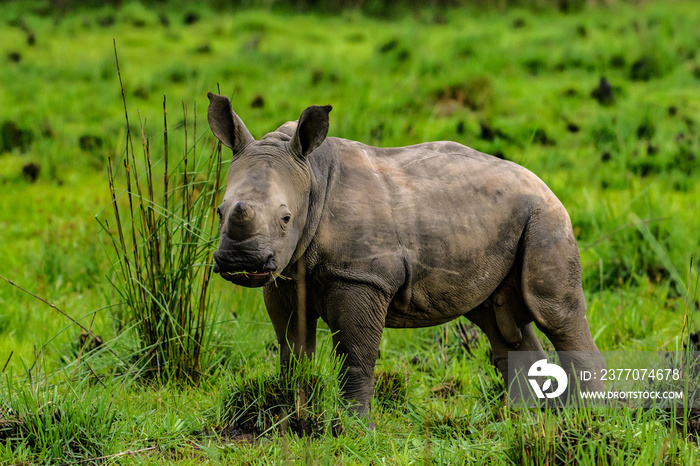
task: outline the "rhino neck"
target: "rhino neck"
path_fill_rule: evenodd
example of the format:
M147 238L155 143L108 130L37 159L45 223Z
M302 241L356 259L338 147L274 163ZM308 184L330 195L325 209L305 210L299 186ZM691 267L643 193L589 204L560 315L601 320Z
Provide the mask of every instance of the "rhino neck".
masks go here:
M296 250L284 272L290 272L294 270L299 259L306 254L309 247L315 237L330 190L330 186L335 164L332 138L327 138L321 146L311 153L308 160L310 168L311 178L307 217L304 229L297 244ZM305 270L313 268L315 262L313 257L306 257Z

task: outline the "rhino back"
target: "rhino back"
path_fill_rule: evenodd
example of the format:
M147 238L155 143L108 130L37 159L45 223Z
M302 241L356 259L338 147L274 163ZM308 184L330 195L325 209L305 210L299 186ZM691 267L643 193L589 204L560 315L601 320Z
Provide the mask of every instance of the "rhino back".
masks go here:
M315 254L316 277L322 281L333 279L365 282L382 290L393 297L386 319L387 327L419 327L439 324L464 314L484 301L500 283L514 265L522 232L533 211L558 201L542 181L523 167L476 151L456 143L436 142L401 148L381 149L342 139L329 138L324 149L325 160L329 161L326 200L318 229L311 249Z

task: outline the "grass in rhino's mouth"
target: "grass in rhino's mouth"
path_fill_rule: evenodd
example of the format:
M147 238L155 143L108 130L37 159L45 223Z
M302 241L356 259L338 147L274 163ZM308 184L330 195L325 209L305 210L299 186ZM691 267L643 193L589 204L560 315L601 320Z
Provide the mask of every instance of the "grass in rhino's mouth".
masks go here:
M255 278L262 278L268 276L272 277L274 281L278 278L286 280L291 278L272 272L263 272L243 271L238 272L220 272L220 274L223 278L230 279L238 277Z
M240 272L221 272L220 275L225 278L229 278L241 276L250 277L261 277L270 274L270 272L262 272L242 271Z

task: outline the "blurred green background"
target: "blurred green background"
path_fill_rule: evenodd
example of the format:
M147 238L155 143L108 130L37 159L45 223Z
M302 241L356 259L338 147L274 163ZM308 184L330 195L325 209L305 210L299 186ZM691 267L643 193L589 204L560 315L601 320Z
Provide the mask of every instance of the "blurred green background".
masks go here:
M110 215L106 167L108 155L118 163L124 158L126 128L114 53L116 43L132 130L139 144L142 120L154 160L162 160L163 98L167 96L172 164L183 158L185 126L192 144L196 134L206 154L214 141L206 124L206 92L218 90L232 98L234 109L257 138L299 115L308 104L332 104L330 135L386 147L407 145L432 140L452 140L523 165L545 181L568 209L581 252L589 321L598 346L603 350L678 349L697 328L697 264L689 277L691 256L700 254L700 7L696 1L447 1L405 2L229 1L82 2L57 1L4 1L0 7L0 274L40 295L86 325L98 309L93 328L106 341L119 335L115 314L121 303L107 280L114 276L108 247L94 217ZM46 365L54 371L75 357L81 331L50 307L4 282L0 282L0 365L21 374L40 348ZM236 289L217 279L213 291L220 308L215 334L226 360L239 364L261 357L272 367L274 334L263 309L260 291ZM392 367L435 347L436 335L447 334L447 328L386 331L382 346L383 364ZM690 320L682 342L680 337L685 314Z

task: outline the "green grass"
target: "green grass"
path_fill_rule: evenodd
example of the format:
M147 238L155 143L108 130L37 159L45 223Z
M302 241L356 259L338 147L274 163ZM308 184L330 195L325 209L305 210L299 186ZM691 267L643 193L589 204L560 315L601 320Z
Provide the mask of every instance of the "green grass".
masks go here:
M0 274L53 303L109 343L92 351L77 327L51 307L0 281L0 371L9 359L0 387L0 464L69 462L105 456L117 464L282 463L347 464L431 462L442 463L551 464L554 460L617 464L691 464L698 459L698 436L687 440L665 413L616 411L572 414L513 412L504 407L502 383L489 361L488 343L477 334L470 336L471 355L463 349L456 322L434 329L386 330L382 341L372 417L377 429L369 434L328 396L309 415L342 421L343 433L299 438L283 428L251 443L226 427L232 393L283 393L275 378L277 359L274 335L258 290L241 289L214 279L210 293L214 311L201 383L197 386L143 381L131 364L136 345L133 333L120 333L123 299L108 283L116 279L109 238L94 219L111 215L107 160L111 156L121 177L126 133L113 48L116 39L133 134L140 135L137 109L143 117L155 170L162 170L162 101L167 94L171 168L180 164L185 148L181 101L188 104L187 134L207 152L213 141L206 124L206 92L220 88L257 138L314 104L332 104L330 135L383 146L401 146L429 140L450 139L522 164L542 178L567 207L579 242L590 326L601 350L680 349L686 291L690 287L688 332L697 330L697 265L688 281L690 257L700 258L698 202L700 195L700 62L699 11L694 2L648 2L636 6L617 2L608 8L586 7L569 15L546 9L427 10L384 19L368 18L351 9L331 16L197 7L199 21L185 26L186 7L179 5L105 7L46 14L40 3L12 2L0 9L0 125L9 121L26 136L11 137L9 128L0 132ZM311 374L332 394L337 388L332 366L319 362L299 374ZM604 106L590 96L604 75L612 86L613 103ZM330 355L330 334L322 325L319 341L321 355ZM34 183L22 171L30 162L41 169ZM197 102L197 130L193 129L193 101ZM272 411L270 423L278 422L280 410Z

